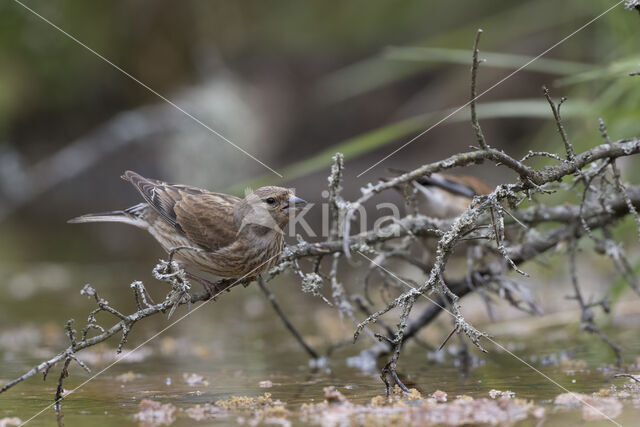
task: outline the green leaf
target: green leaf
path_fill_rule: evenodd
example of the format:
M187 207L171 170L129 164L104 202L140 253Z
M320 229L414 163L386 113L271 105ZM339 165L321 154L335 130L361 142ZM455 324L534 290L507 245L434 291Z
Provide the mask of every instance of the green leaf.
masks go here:
M552 74L569 75L587 72L595 69L595 65L577 62L533 57L531 56L480 51L480 58L487 60L480 66L512 69L516 69L526 65L526 70ZM384 57L391 60L400 61L434 62L460 64L469 65L471 60L469 50L461 49L418 47L391 47L385 53Z
M574 75L558 79L554 82L554 86L563 86L603 79L620 78L629 78L629 73L636 71L640 71L640 57L634 56L623 60L614 62L604 67L600 67Z

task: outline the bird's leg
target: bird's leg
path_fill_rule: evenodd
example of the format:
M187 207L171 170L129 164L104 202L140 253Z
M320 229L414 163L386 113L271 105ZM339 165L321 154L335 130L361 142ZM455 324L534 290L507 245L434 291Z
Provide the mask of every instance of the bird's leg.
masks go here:
M220 293L223 289L219 289L216 283L210 281L195 275L189 272L185 271L187 277L196 281L203 285L204 289L209 293L209 296L215 300L216 295Z

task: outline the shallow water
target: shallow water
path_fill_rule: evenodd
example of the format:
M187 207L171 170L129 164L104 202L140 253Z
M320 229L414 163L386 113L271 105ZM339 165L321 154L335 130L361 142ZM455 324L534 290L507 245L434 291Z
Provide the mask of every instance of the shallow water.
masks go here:
M302 424L298 417L301 404L323 402L323 387L335 386L350 402L364 404L385 391L377 372L365 372L347 365L345 358L354 355L372 343L365 338L355 345L335 350L326 369L309 369L307 358L268 306L256 287L235 290L198 310L140 350L135 361L121 361L63 400L63 423L68 426L137 425L134 415L142 398L171 403L182 409L235 396L259 396L266 392L284 403L290 413L287 419L294 424ZM627 380L612 378L616 371L608 367L613 361L609 350L593 337L578 333L575 326L556 325L518 336L495 334L494 339L557 382L558 386L491 343L486 344L488 355L473 351L476 366L464 377L446 349L443 362L430 361L425 348L415 345L408 346L399 363L399 369L406 383L427 395L439 389L447 392L451 399L464 394L476 398L487 397L490 389L510 390L518 397L546 407L544 425L570 425L583 423L579 410L561 411L549 403L564 389L589 394L614 384L623 385ZM78 319L77 329L92 306L91 301L77 294L85 277L96 277L96 272L65 266L65 286L43 289L34 284L36 292L27 298L9 293L2 303L2 341L0 345L0 383L17 376L66 346L61 327L70 315ZM272 286L292 320L300 325L305 336L318 350L326 349L329 336L347 338L352 334L353 326L313 298L298 291L297 284L285 278ZM0 395L0 417L19 417L23 422L52 403L59 370L57 366L44 383L39 375ZM634 362L640 350L636 321L628 321L616 329L616 337L624 346L627 363ZM134 308L127 284L119 287L104 278L93 285L116 306ZM137 326L126 348L130 349L170 323L166 317L159 317ZM94 374L107 367L112 347L101 346L98 351L84 351L78 355L91 366ZM91 377L80 368L72 364L69 377L63 384L70 391ZM630 399L616 420L623 425L633 425L640 413ZM53 426L57 420L51 407L28 423L34 426ZM147 278L140 270L125 265L118 266L116 276ZM251 413L235 413L215 420L216 424L236 425L239 417L250 419ZM201 375L205 382L190 386L182 376L191 373ZM180 412L174 425L189 425L195 422ZM161 295L164 288L147 280L155 296ZM518 425L535 425L539 420L529 418ZM268 388L260 387L260 382L269 380L273 385ZM606 421L593 421L590 425L612 425ZM186 312L182 307L173 319ZM458 344L452 340L449 351Z

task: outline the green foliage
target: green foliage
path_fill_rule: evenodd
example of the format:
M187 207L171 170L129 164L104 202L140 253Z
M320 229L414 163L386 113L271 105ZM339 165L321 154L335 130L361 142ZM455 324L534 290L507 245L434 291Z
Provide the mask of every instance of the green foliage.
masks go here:
M433 48L445 47L463 49L467 49L467 64L470 64L470 53L473 35L478 28L486 29L481 50L503 46L510 41L541 33L560 25L569 25L566 21L568 16L575 20L584 19L603 7L606 3L596 4L585 2L571 4L571 14L558 13L558 9L568 6L554 1L530 1L528 2L504 2L493 13L485 14L481 13L473 15L471 19L462 22L438 32L432 32L429 38L412 43L413 46L427 46ZM444 65L446 61L440 63L428 62L412 62L391 60L383 51L373 55L333 72L320 81L316 92L319 99L328 103L339 102L380 88ZM504 25L515 21L519 25ZM557 41L553 40L548 46Z
M245 187L250 187L254 188L276 182L290 181L318 171L327 169L331 162L332 156L337 152L343 153L346 160L362 155L397 141L401 138L406 137L407 142L412 134L428 128L440 120L451 115L441 126L445 126L448 123L465 122L469 120L469 107L461 108L458 107L422 114L381 127L333 145L305 159L293 163L280 169L283 179L278 180L271 174L266 174L230 187L226 191L240 195ZM478 115L479 119L530 118L547 118L549 114L549 107L545 100L513 100L479 104L478 109ZM575 103L568 110L566 116L571 117L587 114L590 110L588 105ZM419 144L419 139L413 143Z

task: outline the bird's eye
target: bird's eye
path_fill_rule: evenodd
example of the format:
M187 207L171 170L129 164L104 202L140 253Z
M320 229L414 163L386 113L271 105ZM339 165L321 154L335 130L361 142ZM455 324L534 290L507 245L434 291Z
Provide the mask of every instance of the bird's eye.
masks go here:
M273 204L277 201L272 197L270 197L266 199L266 203L271 205L272 204Z

